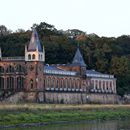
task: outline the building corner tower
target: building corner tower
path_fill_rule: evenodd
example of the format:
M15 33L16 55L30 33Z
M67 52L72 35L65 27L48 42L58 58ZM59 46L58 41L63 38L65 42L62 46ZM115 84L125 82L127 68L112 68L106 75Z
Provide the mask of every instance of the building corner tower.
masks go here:
M42 91L43 89L43 72L45 57L44 47L41 46L41 43L39 39L37 31L34 29L33 29L31 38L29 43L26 47L25 45L25 55L26 69L27 67L26 72L26 83L25 90L28 91Z

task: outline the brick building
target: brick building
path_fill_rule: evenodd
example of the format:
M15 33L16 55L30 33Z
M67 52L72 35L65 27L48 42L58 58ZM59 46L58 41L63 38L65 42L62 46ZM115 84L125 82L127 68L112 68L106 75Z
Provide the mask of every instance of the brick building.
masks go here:
M2 53L0 49L0 95L1 101L12 97L17 94L18 96L20 92L24 93L22 96L23 100L32 101L36 101L52 103L91 103L89 102L98 103L116 103L117 99L116 94L116 80L113 75L105 74L92 70L87 70L86 65L78 47L71 64L63 64L53 65L45 64L45 53L44 46L42 47L37 33L34 28L29 44L25 48L25 57L2 57Z

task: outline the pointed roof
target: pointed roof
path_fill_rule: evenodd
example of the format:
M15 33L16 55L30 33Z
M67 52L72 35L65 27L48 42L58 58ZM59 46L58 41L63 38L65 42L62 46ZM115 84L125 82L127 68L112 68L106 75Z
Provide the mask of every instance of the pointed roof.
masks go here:
M38 51L41 52L42 52L42 49L41 44L39 39L38 34L36 30L37 29L33 29L32 34L29 45L28 46L28 51L36 51L38 47Z
M82 66L86 66L86 65L80 51L78 47L77 50L73 59L72 64L74 64Z

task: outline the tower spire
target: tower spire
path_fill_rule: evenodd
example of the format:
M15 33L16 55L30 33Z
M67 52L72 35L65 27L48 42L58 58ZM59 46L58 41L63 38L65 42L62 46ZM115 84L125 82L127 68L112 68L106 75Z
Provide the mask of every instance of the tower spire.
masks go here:
M45 54L43 49L41 45L41 43L39 39L38 34L36 30L37 29L33 29L32 31L32 35L31 36L30 41L27 47L25 45L25 60L28 61L44 61L44 56Z
M79 49L79 47L77 47L77 50L73 59L72 63L78 65L82 66L86 66L86 65L83 58Z
M39 50L37 51L42 52L42 49L41 44L39 39L38 34L35 28L34 30L33 28L32 33L32 34L29 45L28 46L28 51L34 51Z

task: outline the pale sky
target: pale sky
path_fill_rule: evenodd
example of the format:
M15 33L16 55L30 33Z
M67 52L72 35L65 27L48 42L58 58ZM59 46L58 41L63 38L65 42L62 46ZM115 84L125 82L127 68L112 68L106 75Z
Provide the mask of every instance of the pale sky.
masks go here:
M109 37L114 36L116 37L122 35L130 35L130 0L0 0L0 25L4 25L9 29L13 30L14 31L20 28L27 30L28 29L35 23L39 24L41 22L46 22L53 25L58 29L64 29L62 30L73 29L78 29L87 32L87 34L91 33L95 33L100 36L105 36Z

